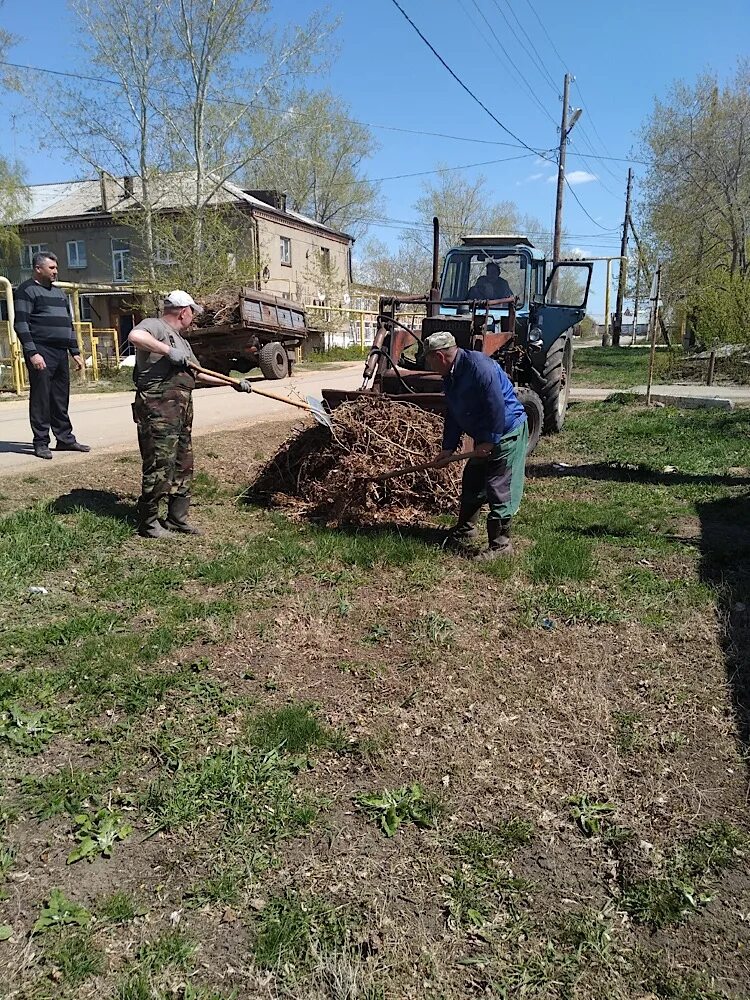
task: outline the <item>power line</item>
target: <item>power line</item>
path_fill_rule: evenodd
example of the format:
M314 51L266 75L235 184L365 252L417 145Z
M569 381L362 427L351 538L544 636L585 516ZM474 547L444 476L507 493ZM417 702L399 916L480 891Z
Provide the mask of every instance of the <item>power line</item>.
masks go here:
M506 15L499 5L497 0L492 0L493 4L498 10L516 39L521 46L540 70L552 89L554 94L559 98L559 87L552 77L544 64L538 51L531 38L526 31L522 23L516 14L508 0L504 0L505 5L529 43L531 49L525 44L511 24Z
M548 32L544 23L539 16L536 10L532 5L531 0L527 0L527 3L539 24L544 34L557 56L565 71L568 72L568 66L567 64L560 54L554 42Z
M531 152L546 159L541 152L530 146L499 120L481 100L461 79L447 63L425 36L399 3L398 0L390 0L400 12L424 43L443 66L462 88L489 116L500 128Z
M603 226L593 218L583 205L573 187L565 176L565 183L568 188L581 209L591 222L604 232L615 232L619 227L608 228Z
M493 145L511 148L530 149L525 143L512 143L501 140L455 135L451 134L364 121L346 116L337 116L340 120L364 127L407 134L446 139L474 144ZM120 81L99 77L0 60L0 66L32 72L103 84L121 89L122 85ZM307 116L297 112L282 111L266 105L255 104L224 98L209 98L208 102L216 104L223 104L269 111L278 115L292 115L303 120L318 121L316 116ZM571 151L570 155L585 159L599 159L643 165L647 165L645 161L629 157L603 156L594 153L588 154ZM162 88L153 88L156 93L175 93Z
M493 28L487 17L478 5L477 0L471 0L476 10L486 25L500 50L525 86L532 98L545 115L555 124L554 119L548 111L521 70L514 61ZM479 33L495 58L503 65L497 53L480 28ZM461 0L457 1L469 16Z

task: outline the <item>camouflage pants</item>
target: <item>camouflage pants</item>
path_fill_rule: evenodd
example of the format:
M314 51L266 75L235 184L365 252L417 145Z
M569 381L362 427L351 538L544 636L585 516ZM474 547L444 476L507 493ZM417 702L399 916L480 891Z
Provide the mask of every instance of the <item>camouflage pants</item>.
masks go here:
M169 388L153 394L137 392L133 406L133 416L137 425L139 446L142 459L142 503L157 503L164 496L189 497L193 472L193 456L191 436L193 413L191 390L183 388Z

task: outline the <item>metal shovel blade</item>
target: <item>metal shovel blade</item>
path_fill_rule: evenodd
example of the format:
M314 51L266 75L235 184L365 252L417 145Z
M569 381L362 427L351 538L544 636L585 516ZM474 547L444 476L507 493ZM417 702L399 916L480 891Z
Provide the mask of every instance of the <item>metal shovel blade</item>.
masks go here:
M325 410L323 402L311 396L306 396L305 401L310 407L313 418L320 424L332 430L333 424L329 413Z

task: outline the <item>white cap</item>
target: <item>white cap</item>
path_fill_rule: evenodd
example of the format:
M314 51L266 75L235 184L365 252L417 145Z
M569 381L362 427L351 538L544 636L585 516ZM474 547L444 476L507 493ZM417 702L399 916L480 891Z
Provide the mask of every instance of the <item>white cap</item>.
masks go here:
M187 306L191 307L196 314L203 313L203 307L197 304L189 294L182 290L177 289L172 291L165 296L164 301L164 306L168 308L183 308Z

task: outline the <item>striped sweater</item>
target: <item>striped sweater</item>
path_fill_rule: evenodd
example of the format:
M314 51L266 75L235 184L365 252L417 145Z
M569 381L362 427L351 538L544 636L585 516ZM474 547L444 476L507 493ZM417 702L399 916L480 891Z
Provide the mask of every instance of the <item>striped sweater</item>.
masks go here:
M73 329L67 298L61 290L53 286L48 288L33 279L29 279L19 285L14 293L15 320L14 327L26 357L36 353L40 347L64 349L75 355L80 353Z

